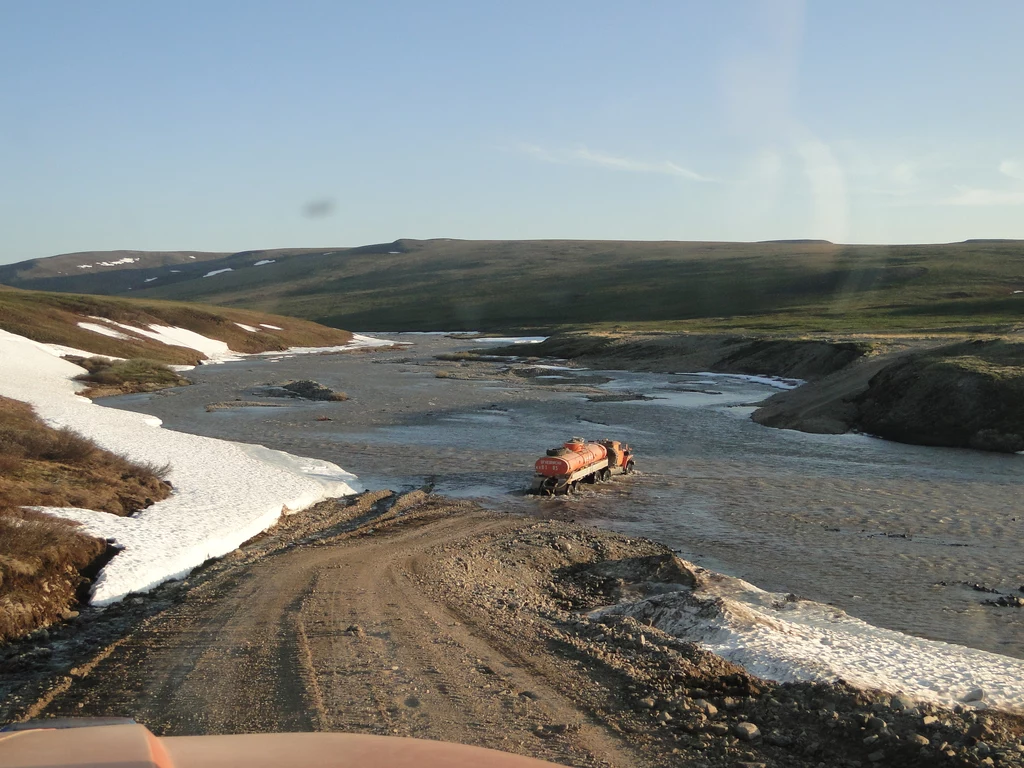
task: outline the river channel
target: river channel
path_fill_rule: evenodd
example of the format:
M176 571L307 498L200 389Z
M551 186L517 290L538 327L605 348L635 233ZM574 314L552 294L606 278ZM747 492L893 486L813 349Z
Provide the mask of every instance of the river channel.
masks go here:
M389 335L412 344L401 348L334 355L261 358L201 367L190 373L194 386L154 394L109 398L103 404L159 416L167 428L246 442L331 461L358 475L365 488L407 488L433 484L436 492L479 500L489 508L591 524L661 541L699 565L747 580L762 588L831 604L874 625L1024 659L1024 609L985 605L1000 594L1024 596L1024 456L903 445L859 435L825 436L762 427L749 419L754 404L777 390L765 384L736 377L530 368L528 344L510 373L507 363L443 361L434 356L480 347L481 343L438 335ZM638 473L569 497L545 499L524 495L536 457L573 435L629 441L637 456ZM266 401L283 407L232 407L207 411L209 404L255 401L254 387L308 378L349 395L347 402ZM593 402L579 385L588 383L609 394L638 394L654 399Z

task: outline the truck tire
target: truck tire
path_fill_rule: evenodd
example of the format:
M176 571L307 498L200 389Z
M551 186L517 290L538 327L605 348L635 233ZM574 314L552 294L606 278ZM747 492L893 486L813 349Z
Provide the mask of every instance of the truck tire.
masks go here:
M624 469L625 474L632 474L635 470L635 465L633 460L629 460L626 465Z

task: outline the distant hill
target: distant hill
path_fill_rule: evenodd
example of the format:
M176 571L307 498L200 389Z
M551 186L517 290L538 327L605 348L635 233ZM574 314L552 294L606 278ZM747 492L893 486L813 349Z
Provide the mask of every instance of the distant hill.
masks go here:
M0 282L25 288L102 293L194 301L273 312L340 327L373 330L499 330L597 324L677 324L697 328L744 328L748 330L846 332L891 329L999 328L1021 322L1024 291L1024 241L976 241L940 245L850 246L814 240L749 243L534 240L509 241L404 240L353 248L253 251L230 254L187 252L148 253L130 252L71 254L0 267Z
M349 343L352 333L298 319L244 310L162 301L143 301L119 298L29 291L0 286L0 329L44 343L61 345L97 355L131 358L142 357L170 364L195 365L207 356L191 346L179 346L168 342L169 334L154 332L153 326L160 328L184 329L207 338L225 342L232 351L246 353L277 351L299 346L336 346Z

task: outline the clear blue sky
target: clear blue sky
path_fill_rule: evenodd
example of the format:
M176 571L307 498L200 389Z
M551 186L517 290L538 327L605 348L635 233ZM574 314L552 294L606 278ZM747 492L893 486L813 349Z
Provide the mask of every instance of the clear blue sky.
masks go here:
M345 246L407 237L680 239L746 240L811 237L847 242L943 242L975 237L1024 237L1024 3L1014 0L973 3L941 0L837 2L746 1L344 2L0 0L0 263L70 251L120 248L229 250L286 246Z

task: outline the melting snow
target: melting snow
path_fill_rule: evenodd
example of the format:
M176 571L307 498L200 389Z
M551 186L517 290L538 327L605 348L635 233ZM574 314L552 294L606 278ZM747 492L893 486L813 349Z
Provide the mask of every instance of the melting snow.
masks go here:
M528 344L541 343L549 337L541 336L535 336L533 337L483 337L473 340L480 342L509 344Z
M358 489L355 476L328 462L298 457L262 447L186 434L160 428L158 418L98 406L74 394L73 376L82 372L80 368L60 359L46 346L0 330L0 355L5 371L0 380L0 394L30 403L49 424L74 428L108 449L118 451L135 460L170 464L175 493L129 519L89 510L62 509L46 511L81 522L88 533L113 538L124 549L102 570L93 587L93 602L98 605L113 603L130 593L147 590L167 580L182 577L209 558L221 556L273 524L285 508L295 512L328 497L351 494Z
M249 332L257 332L260 330L252 326L241 323L236 322L235 325Z
M152 277L144 280L145 283L151 282L156 280L159 278L157 277Z
M252 266L259 266L274 263L277 261L274 259L265 259L254 262Z
M832 606L765 591L739 579L690 567L701 575L698 589L658 594L636 602L617 605L595 612L629 615L683 639L694 642L764 678L782 682L843 679L856 686L880 689L951 707L962 702L968 693L980 687L985 693L983 706L1024 711L1024 660L942 642L927 640L872 626Z
M677 374L680 375L701 376L712 380L717 379L728 378L741 380L768 385L775 388L787 390L794 389L804 384L806 382L800 379L771 376L702 372L690 374Z
M130 264L139 261L139 257L127 257L113 261L104 261L95 263L98 266L116 266L126 264Z
M224 268L222 269L214 270L207 273L202 276L205 278L232 271L232 268Z
M261 327L276 330L283 330L283 328L273 325L262 323L260 325Z
M125 340L131 340L132 337L108 327L86 322L80 322L76 324L82 328L110 337Z

